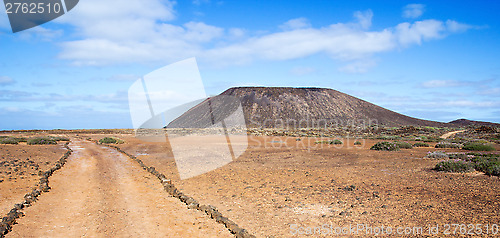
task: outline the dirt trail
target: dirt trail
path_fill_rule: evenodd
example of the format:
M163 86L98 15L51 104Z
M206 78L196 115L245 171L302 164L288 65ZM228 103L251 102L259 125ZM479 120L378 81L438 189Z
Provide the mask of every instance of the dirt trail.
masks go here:
M232 237L228 230L221 225L210 219L200 211L187 209L179 200L168 196L157 179L121 154L109 148L100 146L86 141L74 141L69 145L74 151L63 169L55 173L50 179L51 191L42 195L35 205L24 210L26 216L18 219L18 223L6 237Z
M448 138L453 135L459 133L466 131L467 130L460 130L458 131L454 131L446 133L441 136L439 137L443 139L444 139Z

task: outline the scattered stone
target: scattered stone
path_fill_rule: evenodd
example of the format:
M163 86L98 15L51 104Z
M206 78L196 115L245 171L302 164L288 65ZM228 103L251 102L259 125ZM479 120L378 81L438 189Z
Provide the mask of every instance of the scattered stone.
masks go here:
M345 190L343 191L352 191L356 190L356 186L352 185L348 186L347 186L341 189Z

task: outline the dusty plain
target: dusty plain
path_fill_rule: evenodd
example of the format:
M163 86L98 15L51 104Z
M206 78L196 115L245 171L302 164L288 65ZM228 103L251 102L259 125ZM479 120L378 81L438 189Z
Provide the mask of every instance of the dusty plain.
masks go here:
M67 133L73 147L106 137L120 138L125 142L116 146L140 159L148 166L152 166L172 180L176 187L202 204L209 204L217 207L220 212L257 237L310 237L335 235L339 228L352 228L345 236L374 236L377 229L368 233L367 228L381 228L379 235L402 236L395 234L397 228L421 228L422 234L409 233L403 236L428 236L430 228L438 226L440 237L448 224L500 225L500 179L496 176L487 176L480 172L464 173L437 172L432 169L440 159L425 158L429 151L465 152L459 149L437 149L433 147L423 147L393 151L374 151L369 148L382 139L343 139L343 145L318 144L314 143L325 138L272 136L249 136L247 150L237 159L223 167L182 181L179 176L173 155L167 143L145 142L135 137L131 131L121 130L90 133L86 131ZM111 173L111 186L122 186L120 181L114 181L124 176L138 185L147 184L147 188L138 191L158 195L161 191L148 182L147 175L137 175L139 170L131 164L119 167L121 175L117 175L115 162L108 159L119 156L112 151L87 145L90 149L89 156L83 157L95 162L102 161L103 165L98 166L100 173ZM58 159L65 151L61 145L47 146L1 145L2 161L25 161L43 166ZM1 208L5 214L16 199L20 199L37 177L29 166L23 175L14 173L6 174L12 168L0 167ZM71 186L64 183L65 179L78 178L83 183L93 184L92 180L85 181L83 175L74 174L81 160L73 154L67 165L53 176L52 190L61 192ZM50 204L57 203L58 196L50 195L51 191L42 195L39 202L26 210L26 217L20 219L12 234L18 229L29 232L27 222L31 211L50 212ZM216 224L202 219L199 213L190 216L203 221L193 221L193 225L207 229L215 236L226 236ZM115 192L104 192L89 188L84 191L84 196L116 196ZM190 210L177 207L172 212L189 215ZM125 211L130 208L124 205L116 205L115 210ZM87 214L72 215L72 219L86 219ZM168 230L159 228L152 235L157 235ZM87 210L91 213L100 210L96 207ZM142 217L136 214L129 222ZM500 146L496 144L494 153L498 153ZM360 141L362 145L354 145L354 141ZM496 236L491 232L482 236ZM138 234L138 230L132 230L131 234ZM45 203L47 208L37 208ZM387 234L388 228L392 229L392 234ZM176 222L163 225L175 226Z

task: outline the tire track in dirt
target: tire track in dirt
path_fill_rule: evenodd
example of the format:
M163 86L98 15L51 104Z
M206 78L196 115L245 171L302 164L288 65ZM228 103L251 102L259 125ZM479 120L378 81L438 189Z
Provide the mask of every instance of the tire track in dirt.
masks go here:
M200 211L189 209L177 199L166 196L162 186L158 183L154 177L120 153L112 149L84 141L75 141L70 145L73 152L63 170L55 173L50 179L51 187L51 192L43 195L35 205L24 210L26 216L17 220L18 223L6 237L132 237L233 237L224 226L209 218Z

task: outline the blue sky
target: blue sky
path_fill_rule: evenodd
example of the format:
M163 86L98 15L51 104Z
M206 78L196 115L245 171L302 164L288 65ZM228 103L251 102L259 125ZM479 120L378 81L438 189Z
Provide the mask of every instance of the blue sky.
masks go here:
M54 21L16 34L12 34L4 8L0 5L0 129L111 128L132 128L126 92L131 84L141 76L165 65L196 56L207 94L215 95L232 86L304 86L333 88L403 114L420 118L445 122L460 118L489 121L500 123L500 45L498 41L500 37L500 4L493 1L462 2L456 1L233 1L198 0L193 1L137 0L82 0L74 9Z

